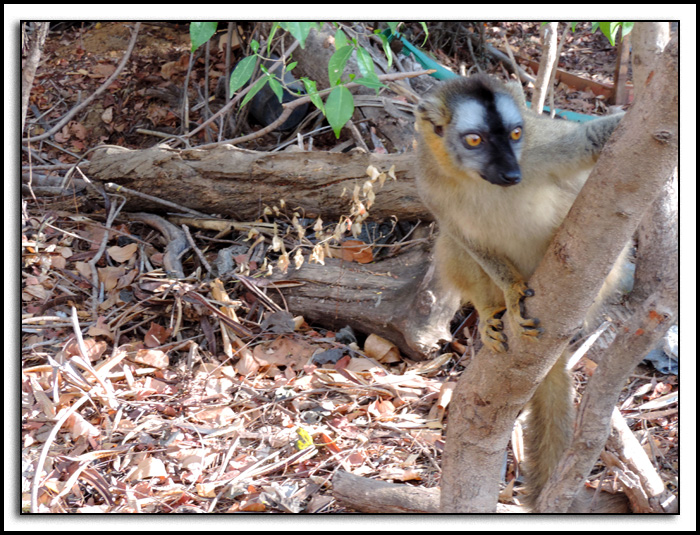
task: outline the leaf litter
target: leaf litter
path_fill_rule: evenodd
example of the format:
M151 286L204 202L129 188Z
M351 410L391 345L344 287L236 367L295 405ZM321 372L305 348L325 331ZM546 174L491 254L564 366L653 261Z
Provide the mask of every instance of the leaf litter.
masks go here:
M23 252L22 428L25 508L40 512L232 512L237 511L322 512L347 510L333 498L330 480L338 468L360 475L434 486L439 478L442 412L435 408L452 359L442 360L443 367L407 363L391 343L372 334L363 349L346 337L312 327L283 309L273 308L238 278L176 280L168 277L158 263L162 243L115 245L120 236L133 233L137 225L120 225L120 234L110 232L105 254L95 266L101 301L93 308L91 255L98 254L92 244L103 239L93 226L62 213L54 215L58 230L42 229L39 216L26 221Z

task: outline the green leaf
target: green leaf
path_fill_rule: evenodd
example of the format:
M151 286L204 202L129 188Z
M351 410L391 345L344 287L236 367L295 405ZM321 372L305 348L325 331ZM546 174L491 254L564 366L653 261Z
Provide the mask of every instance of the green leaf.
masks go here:
M367 76L362 78L358 78L354 80L357 83L370 88L374 89L378 91L378 90L387 86L383 85L375 73L371 73Z
M617 29L620 25L620 22L600 22L600 28L603 33L608 39L613 46L615 43Z
M280 26L280 22L274 22L272 25L269 36L268 35L267 49L267 53L268 57L270 55L271 45L275 33Z
M295 38L298 40L302 49L305 47L305 41L312 28L318 28L318 24L314 22L281 22L280 27L290 33Z
M344 68L354 49L352 46L347 45L337 50L330 59L328 64L330 85L334 86L338 84L343 73Z
M259 49L260 46L258 41L254 39L252 39L250 43L251 50L255 53L257 53Z
M363 77L367 77L375 72L374 67L374 63L369 53L365 49L361 47L357 49L357 59L358 65L360 72Z
M623 38L632 31L633 28L635 23L633 22L622 22L622 26L621 37Z
M352 94L345 86L337 86L331 92L326 102L326 118L333 129L338 139L342 128L352 116L354 109L354 102Z
M242 107L254 97L272 78L265 76L257 80L255 83L245 96L240 106Z
M273 78L270 78L269 81L270 86L273 91L278 98L278 99L281 104L283 97L283 90L282 86L277 79Z
M214 34L217 28L217 22L191 22L190 26L191 52L196 51L199 47L207 42Z
M349 45L348 40L345 34L342 30L343 29L338 29L334 36L334 41L336 50L343 47Z
M325 111L322 99L318 94L316 82L306 77L302 77L301 80L305 87L306 92L310 98L312 103L320 110L325 114Z
M617 30L621 26L621 39L630 32L635 22L593 22L591 32L594 33L599 27L603 34L607 37L611 45L615 45Z
M256 56L249 56L242 59L236 66L230 78L230 94L232 95L247 83L251 78L255 68L256 60Z
M387 58L388 63L388 67L392 67L393 57L393 52L390 47L390 43L388 39L382 32L376 34L382 42L382 47Z
M425 46L425 44L427 41L429 34L427 24L424 22L419 22L419 23L422 27L425 34L425 38L422 44L421 43L421 47Z

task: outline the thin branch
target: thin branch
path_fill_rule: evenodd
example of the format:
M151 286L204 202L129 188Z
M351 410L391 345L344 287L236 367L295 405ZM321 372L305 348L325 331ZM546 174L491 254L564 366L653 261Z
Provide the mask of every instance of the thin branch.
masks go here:
M26 117L26 113L32 86L37 68L40 60L45 40L49 30L50 22L36 22L34 30L30 39L30 47L22 73L21 108L21 130L23 133ZM23 35L27 23L23 23L22 28Z

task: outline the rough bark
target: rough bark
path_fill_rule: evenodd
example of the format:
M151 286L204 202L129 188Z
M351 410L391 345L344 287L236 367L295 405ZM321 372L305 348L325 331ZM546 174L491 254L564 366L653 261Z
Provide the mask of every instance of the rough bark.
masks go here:
M290 312L304 315L305 319L332 328L341 328L348 325L361 332L371 332L394 342L404 355L415 360L423 360L437 348L439 340L450 340L449 323L460 305L458 297L448 292L438 283L429 252L431 244L422 244L396 256L379 262L364 265L335 259L327 259L325 265L305 263L299 270L289 269L288 274L273 274L272 280L301 281L303 285L284 290L284 297Z
M176 150L161 146L139 151L109 147L97 151L90 162L88 169L89 176L104 182L112 182L204 213L217 214L238 220L254 220L262 214L264 204L272 205L283 199L290 208L301 212L308 217L336 218L350 212L352 194L356 184L361 186L368 180L367 169L372 164L382 173L394 167L396 180L387 179L383 187L376 189L376 201L370 212L372 218L382 219L394 216L400 219L433 219L420 201L413 181L412 154L386 154L307 152L271 153L250 151L224 145L210 150L195 149ZM160 205L130 197L126 209L144 211L161 210Z
M22 70L21 109L21 131L24 132L24 127L29 99L35 74L38 67L45 40L49 30L50 23L46 22L36 22L32 33L29 38L28 48L26 60ZM26 30L26 23L23 23L22 29L23 37Z
M439 513L439 489L430 489L394 484L383 481L367 479L340 470L333 476L333 494L338 500L355 510L367 513Z
M633 74L633 78L636 98L640 96L642 90L658 56L662 53L670 38L670 22L647 22L637 21L631 34Z

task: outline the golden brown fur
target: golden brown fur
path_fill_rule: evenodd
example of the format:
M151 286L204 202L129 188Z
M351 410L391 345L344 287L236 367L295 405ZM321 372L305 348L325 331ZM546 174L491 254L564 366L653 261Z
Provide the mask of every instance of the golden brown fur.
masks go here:
M436 249L436 261L441 278L459 291L464 301L472 303L480 315L479 331L484 345L498 352L507 351L507 341L502 329L502 315L506 313L522 336L537 337L541 333L537 319L526 317L524 301L532 292L527 283L585 181L600 151L619 121L620 116L608 117L581 124L536 116L525 109L520 91L493 78L480 76L452 80L443 84L419 104L416 112L417 146L417 182L422 198L437 218L440 229ZM570 440L573 420L573 391L566 365L566 356L562 356L538 388L529 405L526 445L529 503L533 503ZM508 167L493 155L497 140L488 129L477 126L494 120L493 110L505 110L500 142L507 153L513 148L520 174L512 166L504 171L499 166ZM465 142L465 133L483 131L482 145L476 150ZM491 102L491 115L479 106L481 101ZM516 127L522 126L522 139L517 139ZM461 117L466 113L476 117Z

